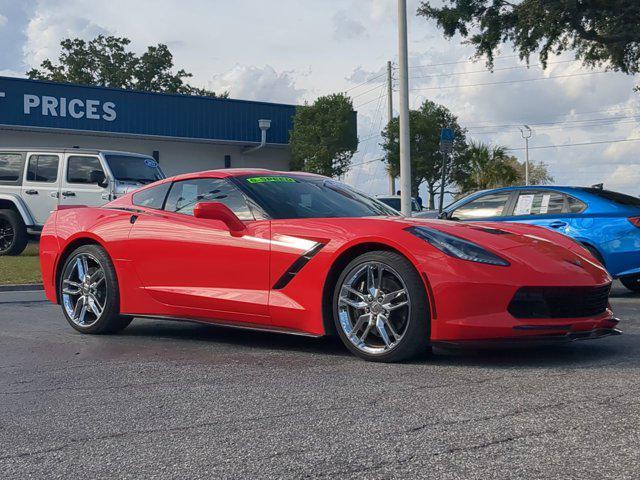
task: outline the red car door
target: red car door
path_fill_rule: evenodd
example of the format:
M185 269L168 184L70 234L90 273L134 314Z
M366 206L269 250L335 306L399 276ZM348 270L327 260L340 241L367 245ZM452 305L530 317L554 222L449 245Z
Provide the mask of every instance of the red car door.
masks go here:
M269 221L255 221L242 193L225 179L209 178L198 178L174 182L169 190L163 210L144 209L137 217L130 233L131 259L145 289L152 298L170 308L173 315L194 318L206 318L254 323L269 323L268 310L269 281L270 229ZM193 211L196 202L214 201L224 203L246 224L247 229L242 236L233 235L222 221L194 218ZM158 314L167 312L148 312Z

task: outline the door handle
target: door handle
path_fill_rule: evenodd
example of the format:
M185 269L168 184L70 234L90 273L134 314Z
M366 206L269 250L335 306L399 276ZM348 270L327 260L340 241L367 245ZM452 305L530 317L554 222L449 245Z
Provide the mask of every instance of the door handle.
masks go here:
M68 197L72 197L76 196L75 192L69 191L63 191L62 194L63 196Z
M59 192L55 191L50 193L50 196L54 198L59 198Z
M130 223L133 224L137 221L138 217L138 215L132 215L130 218Z
M551 223L550 222L549 226L556 229L564 227L568 224L567 223L562 221L555 221Z
M32 195L38 195L39 192L37 190L29 189L31 190L27 190L26 189L25 194Z

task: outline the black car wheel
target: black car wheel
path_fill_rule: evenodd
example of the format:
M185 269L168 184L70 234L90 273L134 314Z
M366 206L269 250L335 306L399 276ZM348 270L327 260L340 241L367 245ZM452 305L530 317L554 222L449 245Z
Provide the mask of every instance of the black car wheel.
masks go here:
M127 327L131 321L131 317L121 316L119 310L119 292L116 274L110 258L102 248L96 245L86 245L78 248L66 259L59 282L60 299L64 315L72 327L83 333L93 334L114 333Z
M0 209L0 256L16 256L22 254L28 243L28 236L25 225L21 217L16 211L7 209Z
M409 261L397 253L385 251L375 251L358 256L348 264L338 279L334 293L333 302L334 320L339 336L348 349L358 356L370 361L391 362L404 360L428 351L430 317L427 299L423 283L418 273Z
M628 289L634 292L640 292L640 275L636 275L634 276L620 278L621 283Z

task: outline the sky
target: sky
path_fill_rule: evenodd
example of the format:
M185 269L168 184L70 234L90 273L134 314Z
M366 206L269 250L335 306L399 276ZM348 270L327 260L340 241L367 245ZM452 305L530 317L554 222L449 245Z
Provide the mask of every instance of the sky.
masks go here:
M290 103L311 102L320 95L346 91L352 98L358 114L359 148L345 181L371 194L387 194L388 182L384 175L379 133L387 122L387 99L384 73L388 59L397 64L397 13L395 0L233 0L111 0L107 3L85 0L0 0L0 75L20 76L46 58L58 58L60 40L69 37L92 38L101 33L129 37L134 51L143 52L149 44L165 43L170 47L177 67L193 73L192 84L216 90L228 90L233 98ZM529 69L508 46L502 47L492 73L486 69L483 61L470 62L474 51L457 37L446 41L433 22L415 15L419 1L408 0L410 108L417 108L426 98L441 104L456 114L471 139L504 146L524 160L524 143L518 126L525 124L532 126L530 160L547 164L556 184L587 185L604 182L605 187L640 196L640 140L639 124L640 94L633 91L640 79L619 73L585 68L569 53L551 59L546 71L541 68L537 57L531 57ZM396 91L392 99L397 106L398 99Z

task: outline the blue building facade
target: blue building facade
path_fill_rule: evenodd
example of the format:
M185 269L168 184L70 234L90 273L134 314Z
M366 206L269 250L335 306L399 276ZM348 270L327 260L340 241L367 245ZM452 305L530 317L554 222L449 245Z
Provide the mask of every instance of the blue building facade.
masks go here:
M152 93L99 87L92 87L16 78L0 77L0 125L16 127L55 129L83 132L108 133L229 142L260 142L261 133L257 125L258 119L269 119L272 123L268 133L268 143L287 145L296 106L260 102L169 94Z
M289 138L296 106L283 104L182 95L153 93L5 77L0 77L0 147L37 148L68 148L73 147L127 151L152 155L161 163L165 172L171 174L232 167L257 167L288 171L291 157ZM258 120L269 120L264 144Z

